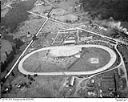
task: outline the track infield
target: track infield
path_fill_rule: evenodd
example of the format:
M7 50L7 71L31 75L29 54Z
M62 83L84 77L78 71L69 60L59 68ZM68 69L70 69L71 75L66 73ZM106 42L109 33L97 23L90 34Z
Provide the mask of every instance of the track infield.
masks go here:
M89 44L91 45L85 45L65 46L61 46L42 48L40 49L32 52L26 55L20 62L18 66L19 71L24 74L29 75L27 74L32 75L36 74L41 75L79 75L92 74L105 70L109 68L113 65L116 60L116 56L115 52L111 49L107 47L100 45L93 45ZM80 58L73 57L76 55L73 55L69 57L64 57L57 59L59 58L51 58L47 57L47 55L49 52L51 50L67 48L70 48L68 47L75 48L80 48L82 49L80 53L81 53ZM62 67L63 65L58 65L58 63L60 63L64 64L63 61L64 60L68 60L67 65L64 65L66 67ZM53 60L55 59L58 60L63 60L59 62Z

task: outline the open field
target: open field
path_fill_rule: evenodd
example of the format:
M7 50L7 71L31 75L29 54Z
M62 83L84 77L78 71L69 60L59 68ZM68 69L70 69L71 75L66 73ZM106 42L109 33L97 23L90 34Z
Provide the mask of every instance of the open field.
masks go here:
M2 97L15 98L41 98L56 97L60 97L61 94L59 93L60 89L60 86L61 88L64 82L64 80L66 76L58 76L60 77L56 76L51 77L49 76L45 76L31 77L35 80L33 81L31 80L26 77L20 75L16 77L15 77L12 82L9 83L12 85L12 91L7 94L2 94ZM22 86L19 88L18 89L18 85L22 85L24 86ZM25 86L23 84L26 83L28 86L27 87Z
M32 18L32 19L25 21L21 24L20 25L18 28L18 32L15 33L15 38L19 38L25 36L27 36L28 32L32 35L30 36L32 36L37 33L37 32L40 28L43 23L44 23L46 19L42 18ZM26 37L26 39L27 39L27 38Z
M111 58L109 57L111 57L109 53L106 51L102 49L98 48L86 48L88 49L84 48L83 47L84 51L83 49L83 55L80 60L75 63L70 69L70 70L74 70L77 71L82 70L82 69L86 71L97 70L97 69L102 67L106 65L109 61Z

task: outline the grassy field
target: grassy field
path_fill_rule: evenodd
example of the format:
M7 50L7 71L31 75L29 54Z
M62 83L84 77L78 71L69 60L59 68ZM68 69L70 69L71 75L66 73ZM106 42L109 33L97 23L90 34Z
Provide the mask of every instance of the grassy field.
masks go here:
M95 70L101 67L102 67L108 63L110 59L110 57L109 53L104 50L97 48L86 48L88 49L84 48L83 55L80 60L79 60L68 70L79 71L90 71Z
M32 79L33 77L34 81L30 80L29 78L25 76L20 76L19 74L19 76L14 78L12 82L10 83L12 87L12 88L9 93L3 94L2 95L3 98L7 98L5 97L12 98L42 98L59 97L60 95L59 90L60 92L60 88L63 84L66 76L51 76L53 77L49 76L42 76L44 77L40 76L35 77L31 76ZM24 84L25 82L27 85L28 86L24 85L19 88L16 86Z

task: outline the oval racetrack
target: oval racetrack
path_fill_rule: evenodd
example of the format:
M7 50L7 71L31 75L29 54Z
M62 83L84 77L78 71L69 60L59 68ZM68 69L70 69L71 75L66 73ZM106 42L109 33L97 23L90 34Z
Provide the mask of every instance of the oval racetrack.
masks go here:
M18 68L21 73L28 75L28 74L31 75L37 74L40 75L80 75L93 74L98 72L103 71L109 68L114 64L116 60L116 56L115 52L111 49L105 46L99 45L93 45L89 44L91 45L84 45L60 46L52 47L42 48L38 50L32 52L26 55L19 63ZM58 67L55 63L51 63L52 59L50 59L50 60L46 57L48 53L52 50L53 50L55 54L56 49L69 49L67 48L75 49L75 48L79 50L77 51L81 51L81 56L80 58L76 58L73 63L66 68L64 69L59 66ZM74 56L74 52L73 55L71 56ZM83 50L80 50L81 49Z

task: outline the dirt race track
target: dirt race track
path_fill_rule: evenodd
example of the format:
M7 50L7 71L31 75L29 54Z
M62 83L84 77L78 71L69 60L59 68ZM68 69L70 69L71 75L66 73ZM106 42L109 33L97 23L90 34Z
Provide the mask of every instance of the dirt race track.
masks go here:
M24 74L29 75L27 74L32 75L36 74L41 75L79 75L92 74L105 70L109 68L115 63L116 59L117 56L116 56L115 52L111 49L107 47L100 45L93 45L89 44L91 45L84 45L62 46L52 47L42 48L38 50L32 52L26 55L20 62L18 66L19 71ZM63 65L66 67L62 67L64 66L60 64L60 65L58 64L59 62L53 60L58 58L51 57L47 57L48 54L50 50L54 50L58 48L60 49L61 47L62 49L67 47L67 48L71 47L72 48L80 48L82 49L80 53L81 53L80 58L76 58L74 54L72 56L64 57L63 56L58 59L63 61L60 62L60 63L64 64L63 60L68 60L66 65Z

